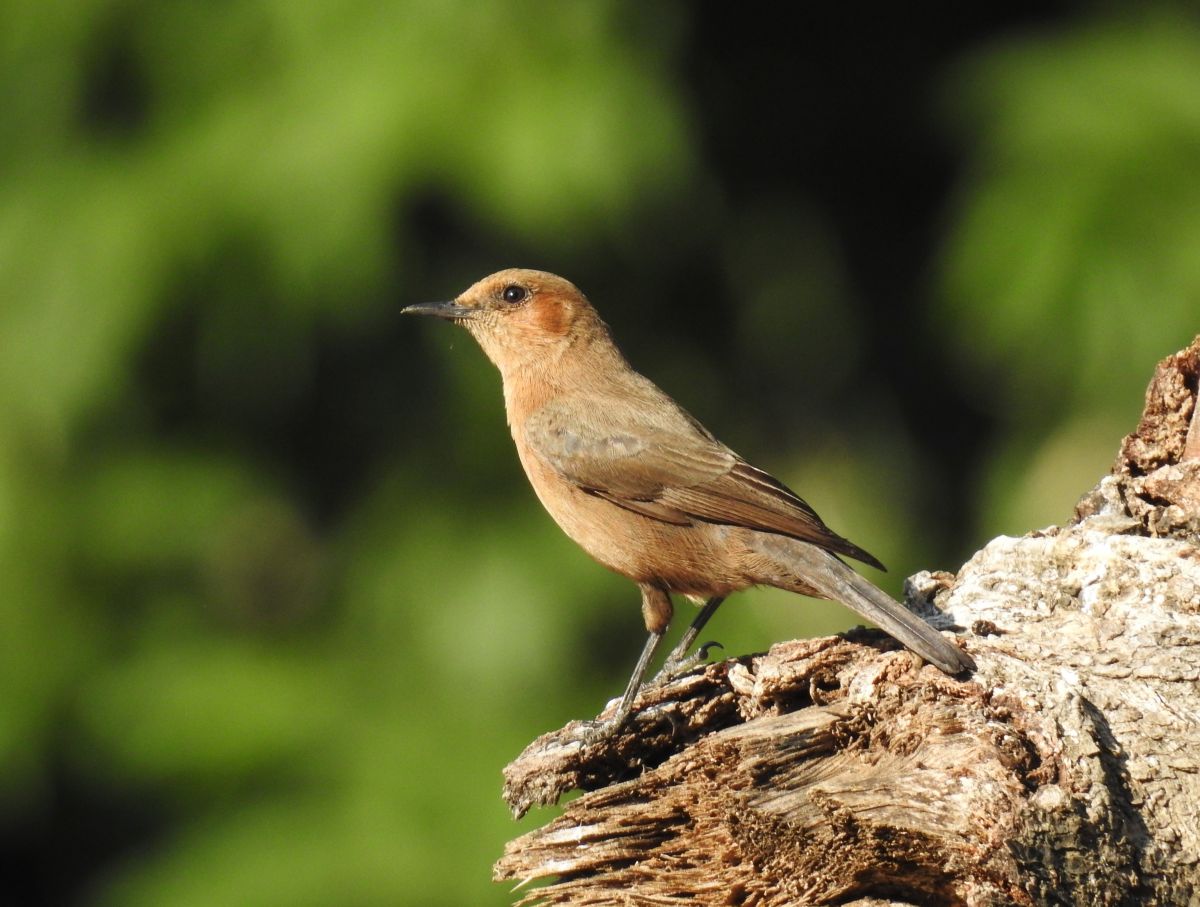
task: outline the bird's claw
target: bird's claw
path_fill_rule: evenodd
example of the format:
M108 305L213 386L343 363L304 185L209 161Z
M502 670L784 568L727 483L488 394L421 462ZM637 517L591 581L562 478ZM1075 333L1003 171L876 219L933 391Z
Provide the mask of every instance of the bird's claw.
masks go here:
M687 673L696 667L707 662L709 650L713 648L724 649L723 645L716 641L709 641L699 646L695 652L690 655L681 657L670 656L649 684L651 686L659 686L677 678Z
M625 716L615 716L607 719L598 718L579 722L579 726L571 732L571 739L578 742L584 747L589 747L612 739L622 727L625 721Z

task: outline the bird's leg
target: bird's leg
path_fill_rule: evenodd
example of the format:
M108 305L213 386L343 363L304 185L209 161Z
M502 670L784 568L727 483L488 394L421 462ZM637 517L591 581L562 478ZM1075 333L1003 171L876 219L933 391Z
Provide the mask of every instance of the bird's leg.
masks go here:
M673 611L673 607L669 595L664 591L655 587L642 585L641 589L643 597L642 612L649 634L616 712L611 718L589 722L581 737L585 743L591 743L614 736L627 721L650 664L668 628Z
M651 661L663 638L664 633L651 633L648 637L615 714L610 718L588 722L586 728L581 736L585 743L593 743L613 736L621 729L632 713L633 705Z
M689 651L703 628L724 600L725 596L715 596L708 599L676 646L668 656L661 670L652 680L651 685L664 683L700 664L706 659L708 649L721 644L713 642L705 643L695 654L688 656Z

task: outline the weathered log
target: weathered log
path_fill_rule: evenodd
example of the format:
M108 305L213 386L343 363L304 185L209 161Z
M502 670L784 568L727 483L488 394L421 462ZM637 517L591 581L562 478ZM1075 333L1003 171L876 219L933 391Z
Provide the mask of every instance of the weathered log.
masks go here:
M506 771L505 797L517 814L576 788L588 790L551 823L510 843L495 869L496 879L550 882L524 893L522 902L553 905L1040 904L1200 904L1200 414L1200 336L1191 347L1158 365L1140 425L1123 443L1112 472L1082 499L1071 523L989 543L955 574L922 572L905 584L910 606L937 611L936 624L957 627L980 669L965 681L948 678L874 631L779 644L767 653L713 664L643 696L628 730L608 744L584 747L574 737L575 725L538 739Z

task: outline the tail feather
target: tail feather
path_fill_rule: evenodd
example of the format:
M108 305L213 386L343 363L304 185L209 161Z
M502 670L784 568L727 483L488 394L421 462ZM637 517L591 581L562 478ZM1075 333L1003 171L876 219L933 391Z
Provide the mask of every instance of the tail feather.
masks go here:
M836 594L829 595L882 629L899 642L948 674L957 674L976 667L972 658L950 642L929 624L844 564L840 564L842 571L833 570Z
M946 673L953 675L976 668L972 658L945 638L934 628L834 556L812 545L776 536L760 535L760 549L790 574L769 580L769 584L810 595L816 592L821 596L840 602L882 629L902 644Z

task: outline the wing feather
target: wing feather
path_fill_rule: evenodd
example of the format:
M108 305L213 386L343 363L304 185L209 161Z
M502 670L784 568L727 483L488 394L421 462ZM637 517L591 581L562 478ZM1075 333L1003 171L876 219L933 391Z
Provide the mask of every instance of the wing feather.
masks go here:
M675 525L690 525L697 520L739 526L789 536L882 568L879 560L829 529L807 503L773 476L745 462L663 394L656 406L632 408L623 400L609 407L593 406L579 419L578 409L551 402L530 417L524 427L526 440L539 457L564 478L584 490L632 512Z

